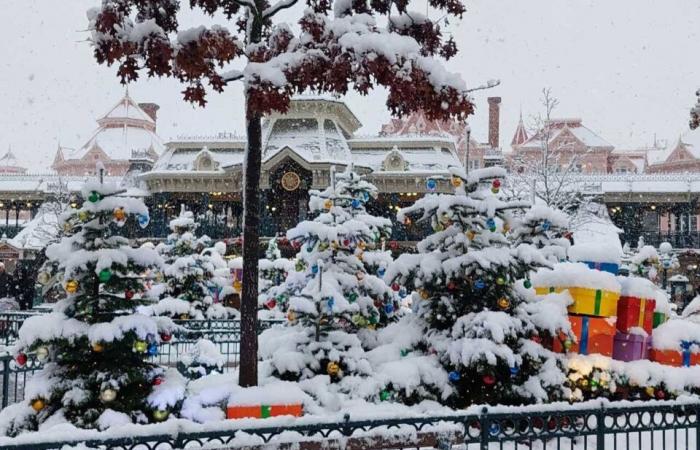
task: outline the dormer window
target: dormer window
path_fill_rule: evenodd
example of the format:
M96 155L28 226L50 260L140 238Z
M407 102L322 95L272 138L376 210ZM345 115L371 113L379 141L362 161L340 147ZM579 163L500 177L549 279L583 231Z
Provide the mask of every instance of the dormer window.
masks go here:
M406 171L407 167L406 161L399 151L397 147L394 147L387 155L382 165L384 171Z

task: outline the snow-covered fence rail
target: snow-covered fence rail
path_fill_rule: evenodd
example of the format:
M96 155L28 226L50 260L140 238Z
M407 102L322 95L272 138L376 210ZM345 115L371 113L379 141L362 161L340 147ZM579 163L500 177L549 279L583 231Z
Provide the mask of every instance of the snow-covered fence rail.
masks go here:
M450 449L454 446L468 450L515 449L526 448L586 450L621 449L698 449L698 418L700 403L669 402L621 403L593 402L582 405L538 405L517 408L507 407L482 408L472 407L463 414L444 416L431 416L353 420L347 414L344 419L313 417L268 419L264 422L244 420L199 425L185 420L171 420L161 424L143 426L129 425L102 432L91 430L72 430L66 433L37 433L22 435L16 438L0 438L0 447L9 450L47 450L82 444L89 448L135 450L160 450L188 448L247 449L259 450L273 448L309 450L330 449L368 450L375 449L430 448Z

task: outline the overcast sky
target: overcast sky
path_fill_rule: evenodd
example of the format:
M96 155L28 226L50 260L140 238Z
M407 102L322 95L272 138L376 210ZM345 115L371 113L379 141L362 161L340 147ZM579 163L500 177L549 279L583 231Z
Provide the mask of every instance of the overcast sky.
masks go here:
M687 128L688 112L700 83L700 60L697 55L700 1L686 0L466 0L467 12L461 22L451 24L461 51L448 67L461 73L468 85L475 86L493 77L502 80L499 87L476 95L477 111L471 122L474 136L486 140L486 96L502 96L501 146L509 146L521 106L525 119L540 110L538 100L542 87L549 86L560 101L557 117L583 117L584 123L620 149L652 144L654 135L674 142ZM2 45L0 49L0 155L11 145L19 159L34 171L49 166L58 144L79 148L96 128L95 120L124 94L115 76L115 70L96 65L87 42L85 10L99 2L92 0L2 0ZM181 135L243 130L240 85L231 85L224 94L211 94L207 109L195 108L181 101L181 86L172 80L141 80L129 88L136 101L160 103L158 131L165 140ZM384 106L385 94L379 90L371 103L358 96L350 96L347 102L365 126L360 133L374 134L389 117Z

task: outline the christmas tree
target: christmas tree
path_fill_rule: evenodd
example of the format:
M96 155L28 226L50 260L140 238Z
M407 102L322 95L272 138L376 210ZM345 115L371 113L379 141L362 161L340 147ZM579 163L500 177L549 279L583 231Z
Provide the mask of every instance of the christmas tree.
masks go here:
M418 255L400 255L387 275L396 284L403 284L415 290L415 316L407 318L396 326L406 328L406 333L391 332L398 336L405 334L419 336L414 348L401 349L402 357L412 350L406 365L418 365L421 378L420 388L410 391L394 379L385 389L392 389L406 401L417 401L423 398L433 398L454 407L485 403L518 404L559 398L566 380L559 357L540 344L540 335L545 331L551 334L567 326L565 304L552 308L550 302L536 301L528 277L533 268L549 265L546 258L534 243L524 242L514 246L506 235L512 224L522 223L513 219L512 211L526 210L528 205L522 202L500 200L498 193L505 171L500 168L488 168L465 173L463 169L451 169L451 182L456 194L428 195L398 213L399 220L431 223L434 233L418 243ZM523 237L526 230L517 230Z
M334 383L348 375L368 375L371 368L364 358L361 342L356 333L361 330L375 328L383 318L391 318L396 313L398 302L392 290L377 276L368 274L362 261L364 252L379 244L390 232L390 221L385 218L374 217L366 213L365 205L376 193L376 188L349 169L337 176L331 186L322 192L310 191L310 210L318 214L314 220L302 222L287 232L288 239L300 249L295 273L290 273L282 293L288 299L288 318L291 325L287 330L267 330L267 336L261 338L261 354L267 365L268 373L286 380L302 380L326 373Z
M211 246L211 241L207 236L197 237L195 233L198 226L192 213L183 209L179 216L170 222L169 227L172 232L164 243L159 244L156 249L163 257L165 261L163 276L166 286L162 300L142 311L178 319L198 319L227 318L231 313L218 301L224 282L216 276L217 269L227 267L220 250Z
M283 285L290 272L294 271L295 264L290 260L286 258L282 258L278 245L278 238L276 237L269 241L264 258L259 261L260 278L259 279L259 306L264 309L282 312L286 311L287 303L287 298L284 294L286 289Z
M182 357L177 365L180 373L184 376L192 380L201 378L212 373L223 373L223 367L226 360L213 342L207 339L199 339Z
M165 420L181 399L183 391L177 372L166 372L147 360L158 353L159 342L169 340L175 326L169 319L147 317L136 312L137 307L144 303L143 275L147 268L161 266L162 260L154 250L146 248L132 248L128 239L118 234L122 226L135 219L142 227L149 223L148 210L140 199L119 196L122 192L116 186L93 182L85 185L81 193L85 201L81 208L68 211L64 220L71 232L46 250L48 258L56 264L58 276L66 292L66 298L58 302L51 314L32 317L25 321L19 332L16 361L20 365L26 363L28 353L33 352L44 365L31 379L26 388L28 403L17 405L6 414L14 415L4 431L10 435L25 430L35 430L45 421L66 419L80 428L106 428L112 423L136 422L143 423Z
M567 260L567 249L571 246L572 233L567 230L569 219L565 213L543 204L533 206L514 220L512 232L510 236L515 245L528 244L540 250L547 260L552 263L561 262ZM505 232L510 231L510 226L505 222L504 227Z

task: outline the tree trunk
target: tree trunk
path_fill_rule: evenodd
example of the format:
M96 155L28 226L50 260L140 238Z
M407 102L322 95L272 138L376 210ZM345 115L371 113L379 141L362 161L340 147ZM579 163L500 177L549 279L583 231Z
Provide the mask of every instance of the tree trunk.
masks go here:
M239 385L244 387L257 385L258 380L257 369L258 362L257 353L258 348L257 333L258 262L260 213L259 183L260 179L262 144L261 115L252 111L251 105L247 104L246 108L247 132L247 140L246 157L244 163L244 194L243 205L244 209L243 238L243 271L242 292L240 308L241 317L240 348Z

